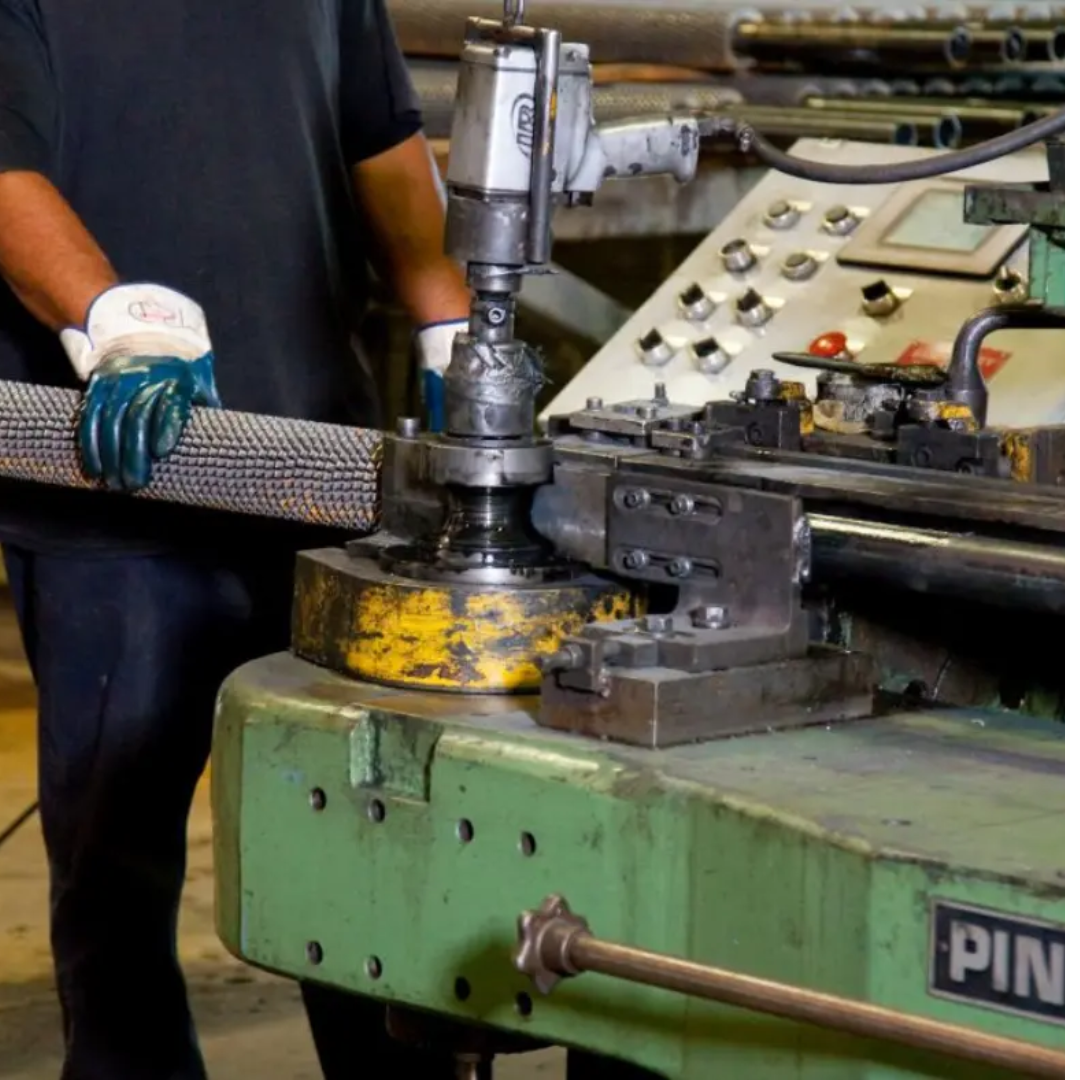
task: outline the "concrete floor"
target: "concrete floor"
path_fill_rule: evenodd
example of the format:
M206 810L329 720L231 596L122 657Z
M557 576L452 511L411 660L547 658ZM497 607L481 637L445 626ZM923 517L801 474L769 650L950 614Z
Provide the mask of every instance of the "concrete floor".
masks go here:
M261 1080L322 1080L296 989L293 983L244 967L227 955L217 940L213 926L211 819L207 778L203 779L193 811L189 831L189 869L181 916L181 956L187 972L193 1005L212 1080L257 1077ZM53 990L47 923L47 869L38 818L32 814L0 846L0 1076L7 1080L57 1080L61 1063L59 1014ZM0 589L0 838L27 810L35 800L35 705L32 683L22 657L11 611ZM562 1055L554 1051L500 1061L495 1072L501 1080L539 1080L563 1075Z

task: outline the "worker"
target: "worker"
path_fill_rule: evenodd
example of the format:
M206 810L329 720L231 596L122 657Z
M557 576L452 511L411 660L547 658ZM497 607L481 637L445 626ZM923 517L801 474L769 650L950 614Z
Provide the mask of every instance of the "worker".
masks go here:
M208 755L216 691L232 669L253 658L287 648L292 561L297 548L320 546L320 535L132 498L168 460L196 406L371 427L381 422L371 371L357 344L371 262L417 325L425 372L441 372L470 301L460 268L442 254L443 204L408 74L381 0L0 0L0 331L0 379L80 389L77 443L87 475L109 491L86 494L11 486L0 489L0 543L39 697L40 810L50 869L51 934L65 1045L64 1080L199 1080L205 1076L177 954L177 914L185 872L186 821ZM385 1034L383 1010L370 1001L304 986L304 997L326 1076L451 1076L450 1063L395 1046Z

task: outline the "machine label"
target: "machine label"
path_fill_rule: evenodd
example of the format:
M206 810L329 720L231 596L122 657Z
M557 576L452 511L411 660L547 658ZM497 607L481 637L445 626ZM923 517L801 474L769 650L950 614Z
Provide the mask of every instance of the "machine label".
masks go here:
M952 343L943 341L935 342L917 340L910 343L896 359L896 364L907 366L935 365L941 367L947 367L952 353ZM979 366L984 379L991 380L1013 355L1009 352L987 347L982 347L979 354Z
M939 901L932 902L931 932L930 989L931 995L1054 1023L1065 1023L1065 926L1017 917L985 909Z
M524 155L531 158L533 147L535 120L535 102L533 96L526 94L521 94L514 101L511 112L511 121L513 126L515 142Z

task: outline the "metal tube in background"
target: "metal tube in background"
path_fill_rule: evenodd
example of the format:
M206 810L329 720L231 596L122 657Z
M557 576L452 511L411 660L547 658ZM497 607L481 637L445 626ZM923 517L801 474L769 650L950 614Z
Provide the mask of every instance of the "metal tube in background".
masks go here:
M222 410L196 408L175 453L155 466L151 485L136 497L162 502L369 533L379 527L382 432ZM76 446L76 420L82 397L74 390L0 381L0 478L84 490L100 488L83 475Z
M600 940L592 936L585 921L571 913L562 898L550 897L539 911L526 913L519 921L519 948L515 960L518 969L533 976L541 990L547 993L560 978L593 972L636 984L650 986L848 1034L908 1046L983 1065L1013 1070L1032 1077L1065 1077L1065 1052L872 1005Z
M1051 22L1034 21L1023 23L1023 29L1028 48L1028 60L1062 64L1065 59L1065 25Z
M975 536L810 513L807 517L811 531L811 564L813 577L867 579L926 594L975 598L1002 606L1063 615L1065 610L1065 550L1027 543L987 539Z
M951 66L962 64L970 47L967 30L956 23L917 23L913 22L879 23L855 22L849 23L816 21L792 22L747 19L737 23L732 30L732 47L736 54L761 62L789 62L810 56L835 58L839 52L864 52L915 61L942 62Z
M767 138L794 139L810 137L845 139L901 145L917 145L918 133L915 125L892 119L871 116L824 114L817 110L795 107L791 108L737 104L718 110L712 115L728 115L748 124Z
M961 124L964 139L980 139L1018 128L1032 115L1031 110L1022 106L970 105L961 100L913 98L907 97L827 97L812 95L803 99L802 103L805 107L826 112L877 114L896 118L937 117L953 116Z
M587 44L593 63L662 63L708 71L730 70L731 58L727 46L727 19L711 0L624 0L618 3L593 4L579 0L530 0L526 14L533 25L549 27L560 32L564 40ZM460 56L463 28L468 18L478 16L500 20L503 6L496 0L388 0L387 7L405 56L456 59Z

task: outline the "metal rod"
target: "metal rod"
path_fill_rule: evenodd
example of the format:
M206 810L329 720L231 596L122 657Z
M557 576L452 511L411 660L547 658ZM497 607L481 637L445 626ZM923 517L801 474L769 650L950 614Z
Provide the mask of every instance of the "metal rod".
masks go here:
M1005 107L994 105L972 105L960 100L899 97L829 97L811 95L801 101L805 107L833 113L858 113L888 116L897 119L921 117L954 117L962 126L964 137L970 139L988 137L1021 127L1032 114L1030 107L1021 106Z
M834 56L839 51L882 54L898 58L944 62L952 66L965 62L971 44L968 33L963 26L907 22L890 24L884 23L783 22L743 20L734 27L732 46L735 52L751 59L767 62L788 62L812 56Z
M1065 552L1045 546L828 515L808 514L811 533L812 573L831 578L859 577L925 594L975 598L1002 606L1063 615L1065 610Z
M558 104L558 83L562 37L556 30L541 30L537 55L537 79L535 93L535 110L530 185L530 215L527 245L527 257L532 264L541 265L549 262L552 239L552 190L554 175L554 146Z
M551 896L539 910L524 914L519 921L519 946L515 961L518 969L532 976L543 993L551 990L561 978L591 971L628 982L655 987L848 1034L935 1052L949 1057L1012 1070L1034 1077L1065 1077L1065 1052L921 1017L878 1006L599 940L592 936L585 921L571 912L563 899Z
M797 107L765 106L737 104L716 111L729 114L749 124L768 138L790 138L813 137L846 139L906 145L917 145L919 134L914 124L882 117L824 114L817 110Z

